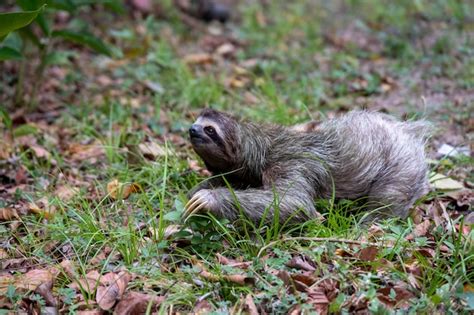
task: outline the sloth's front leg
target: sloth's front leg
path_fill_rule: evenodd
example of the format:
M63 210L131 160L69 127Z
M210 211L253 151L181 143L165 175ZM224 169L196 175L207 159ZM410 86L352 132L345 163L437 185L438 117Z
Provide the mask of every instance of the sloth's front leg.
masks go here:
M263 219L268 223L276 219L282 223L292 219L313 218L320 217L320 214L315 210L311 194L302 189L295 188L275 189L274 190L256 189L236 190L231 192L226 188L218 188L216 189L204 189L195 193L186 205L183 217L185 220L191 215L204 211L208 211L219 217L228 219L231 221L236 221L241 213L254 222L258 222Z

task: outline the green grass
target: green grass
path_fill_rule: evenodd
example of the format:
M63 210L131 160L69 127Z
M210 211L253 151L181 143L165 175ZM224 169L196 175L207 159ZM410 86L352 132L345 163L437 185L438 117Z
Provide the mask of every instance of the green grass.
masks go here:
M101 86L67 58L59 58L52 63L67 70L65 82L72 86L85 81L84 95L65 102L72 91L63 86L56 98L64 107L52 126L41 126L25 132L51 154L51 159L37 157L25 137L16 137L13 152L28 175L27 185L0 203L0 207L25 204L45 197L56 214L47 220L40 215L25 214L15 223L0 221L0 247L12 258L31 258L34 263L28 269L53 266L67 259L76 265L75 277L63 271L54 284L53 292L69 312L84 308L75 295L80 292L92 310L96 308L94 291L83 287L76 294L68 286L94 269L101 274L126 269L135 275L128 289L167 297L159 311L190 312L200 300L207 300L216 313L231 313L247 294L251 294L256 304L273 313L287 313L297 304L309 314L311 299L306 292L288 289L290 285L277 276L278 270L297 275L302 270L287 265L294 257L306 257L313 263L318 284L328 279L338 284L328 308L334 313L355 312L355 299L367 300L364 307L375 313L392 313L377 299L378 289L404 284L413 295L404 311L412 313L466 313L474 307L466 302L472 295L474 276L473 232L461 233L462 219L454 218L450 230L433 224L429 234L407 240L417 226L412 220L387 220L379 223L380 233L371 236L372 231L361 223L360 201L319 200L316 205L325 218L323 223L314 220L295 225L252 223L242 217L238 224L199 214L168 236L166 232L170 226L183 223L180 218L187 192L204 178L189 168L189 160L198 159L186 143L186 131L198 109L208 106L229 111L257 121L291 124L358 107L386 96L383 89L388 77L409 91L399 96L408 104L418 103L413 98L425 78L449 79L458 93L467 93L472 86L473 44L467 29L474 13L464 1L352 1L327 3L269 1L266 5L251 0L238 7L239 20L228 28L243 43L233 59L205 67L187 65L183 60L190 46L199 51L199 35L191 38L168 2L169 19L146 18L117 25L111 35L122 49L142 44L143 39L129 23L141 24L147 31L148 50L126 60L125 64L107 69L100 58L93 57L92 73L103 74L120 81L118 96ZM354 20L366 36L380 43L380 49L348 43L340 47L333 47L324 37L348 29ZM232 66L249 59L259 59L258 66L247 71L247 87L233 89L225 83L234 74ZM68 144L99 143L105 153L97 159L72 160ZM458 111L451 103L429 113L431 118L443 121L443 109L448 120L469 121L469 104L462 103ZM114 179L127 183L136 183L142 188L125 200L110 198L106 185ZM367 261L359 258L361 247L342 242L322 241L317 239L369 240L380 245L374 259ZM22 309L20 301L30 299L45 303L39 294L10 287L7 296L14 312ZM472 169L472 158L460 157L435 166L438 173ZM149 140L157 142L168 153L151 159L144 157L137 146ZM252 263L246 270L217 263L216 254ZM70 199L56 197L55 189L64 185L77 188L80 192ZM244 274L255 284L243 285L226 280L225 275ZM417 39L437 26L436 39L426 44ZM202 277L195 261L199 261L218 281ZM158 84L163 91L151 91L142 86L147 81ZM445 92L446 86L435 82L428 92ZM430 194L424 207L433 206L438 199ZM420 82L411 75L420 69L424 72ZM420 113L419 107L407 107L408 114ZM258 104L248 100L246 93L258 99ZM178 44L171 44L166 36L178 39ZM14 267L15 274L23 274L25 269ZM8 134L7 124L3 123L1 131ZM409 268L417 268L415 280ZM465 177L472 183L472 174Z

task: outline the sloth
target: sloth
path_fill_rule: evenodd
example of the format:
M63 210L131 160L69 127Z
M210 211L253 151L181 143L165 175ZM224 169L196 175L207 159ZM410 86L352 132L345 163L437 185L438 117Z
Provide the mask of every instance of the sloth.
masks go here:
M359 200L363 198L366 202L363 209L367 210L364 221L395 217L406 218L415 201L428 192L427 168L424 148L430 125L425 121L400 121L386 114L367 111L352 111L340 117L321 122L312 122L290 127L256 123L238 119L228 114L210 109L204 109L189 130L192 147L204 162L207 168L214 176L193 188L189 194L190 198L183 213L185 219L198 212L207 211L219 217L235 221L242 214L254 222L277 220L282 223L291 221L298 222L321 217L314 206L317 199L331 198Z

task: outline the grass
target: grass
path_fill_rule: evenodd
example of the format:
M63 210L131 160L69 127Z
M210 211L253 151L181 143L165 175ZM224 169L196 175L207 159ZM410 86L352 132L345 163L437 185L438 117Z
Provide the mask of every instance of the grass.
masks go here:
M258 121L291 124L370 104L383 98L398 85L407 89L398 98L411 104L425 78L415 79L416 71L425 71L422 76L439 78L425 93L448 91L441 79L449 80L458 94L468 94L471 87L474 51L468 28L474 11L463 1L352 1L325 3L302 2L250 2L238 6L239 21L226 29L242 43L233 58L207 66L186 64L182 57L202 48L199 42L185 34L188 30L171 12L168 21L149 17L113 27L121 48L132 47L145 40L130 23L139 24L146 29L148 51L125 59L123 64L107 66L102 59L84 55L85 64L60 57L53 66L65 69L67 86L78 86L84 94L65 101L72 93L66 85L55 96L63 108L52 125L37 124L14 139L12 155L18 158L17 164L26 170L27 184L0 201L0 208L18 205L22 211L42 197L48 201L40 214L24 214L19 219L0 221L0 239L11 273L21 275L28 269L48 268L69 259L75 266L75 275L62 270L54 285L53 293L67 312L86 309L98 309L95 290L85 287L75 291L69 285L96 269L101 275L126 269L134 275L127 289L166 297L159 307L160 312L191 312L200 301L207 301L215 313L240 313L244 308L243 298L249 294L260 308L272 313L285 313L298 308L307 314L315 305L310 290L291 289L296 283L286 281L281 273L307 275L293 260L303 256L313 268L311 288L335 287L324 292L331 298L327 306L331 313L346 313L364 309L381 314L396 312L378 299L382 288L392 288L387 298L407 302L404 306L397 305L399 312L422 313L436 312L467 313L473 309L472 296L474 256L472 230L464 233L462 217L453 216L451 223L431 224L429 232L410 238L420 223L412 220L390 220L379 222L376 232L360 223L359 202L349 201L319 200L316 206L326 218L324 223L312 221L297 225L253 224L242 218L237 225L205 215L196 216L168 236L171 226L182 223L179 216L187 199L185 194L204 177L190 167L190 160L198 159L187 144L186 131L198 109L207 106L230 111ZM22 310L27 300L34 305L45 305L44 297L37 293L10 285L6 296L13 312ZM127 198L111 198L106 185L116 178L121 183L136 184L141 188ZM472 158L463 157L436 164L436 171L451 172L472 169ZM70 145L86 145L99 144L101 155L75 159ZM353 246L343 240L371 241L380 245L372 259L365 259L362 250L368 246ZM166 153L147 158L138 146L150 140L157 142ZM441 119L445 112L450 124L455 106L451 102L428 112L430 119ZM348 30L356 41L334 45L326 37ZM247 269L236 268L216 261L216 254L250 263ZM469 98L454 114L458 122L469 120ZM115 81L111 86L98 85L87 72L104 75ZM66 186L79 190L74 196L66 198L59 196L56 188ZM229 281L225 275L244 274L253 285ZM250 59L258 59L258 66L239 72L235 67ZM431 194L421 206L428 211L442 199ZM243 88L231 87L227 81L240 75L247 83ZM397 296L399 285L412 294L408 300ZM51 156L38 156L33 146L42 146ZM376 44L356 44L359 36L373 40ZM151 91L143 86L143 82L151 82L160 87ZM202 266L219 280L202 276ZM341 242L320 242L316 238L342 239ZM8 127L5 122L1 128L7 135ZM55 213L48 219L46 208ZM64 51L81 57L81 52ZM391 111L393 104L383 104ZM472 174L466 177L472 183Z

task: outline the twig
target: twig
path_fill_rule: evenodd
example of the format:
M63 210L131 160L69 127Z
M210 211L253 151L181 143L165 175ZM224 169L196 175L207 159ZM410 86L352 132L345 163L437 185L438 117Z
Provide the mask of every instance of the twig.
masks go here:
M371 242L366 241L362 241L343 239L334 238L314 237L287 237L289 238L284 238L279 240L273 241L262 247L259 251L256 257L260 257L263 252L270 247L280 242L293 241L303 241L322 242L343 243L357 245L377 246L381 246L379 244Z

